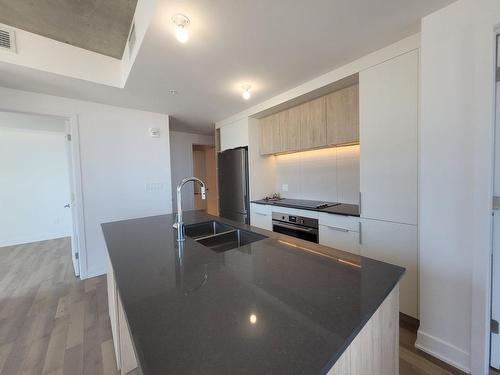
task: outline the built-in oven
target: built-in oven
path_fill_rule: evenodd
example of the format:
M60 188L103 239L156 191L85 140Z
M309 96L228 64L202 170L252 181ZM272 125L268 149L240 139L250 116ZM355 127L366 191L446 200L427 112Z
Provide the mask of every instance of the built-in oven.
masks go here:
M273 231L279 233L306 240L311 242L318 243L319 236L318 235L318 221L317 219L285 214L277 212L272 212L272 223Z

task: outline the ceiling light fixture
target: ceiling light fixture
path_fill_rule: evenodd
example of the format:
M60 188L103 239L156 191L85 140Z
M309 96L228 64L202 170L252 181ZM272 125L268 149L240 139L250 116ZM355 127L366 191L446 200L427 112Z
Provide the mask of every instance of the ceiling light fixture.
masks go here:
M242 88L243 90L242 95L243 99L248 100L251 98L251 86L249 85L243 85Z
M186 43L189 39L189 34L187 28L190 23L190 21L188 17L182 14L177 14L172 17L172 21L176 26L176 36L177 40L181 43Z

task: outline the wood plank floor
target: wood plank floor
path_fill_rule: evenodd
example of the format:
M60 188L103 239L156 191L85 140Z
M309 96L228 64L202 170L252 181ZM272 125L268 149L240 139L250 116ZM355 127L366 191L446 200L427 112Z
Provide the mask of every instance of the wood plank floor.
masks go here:
M105 276L81 281L74 277L71 259L69 238L65 238L15 246L0 248L0 375L117 375L115 357L108 312L106 282ZM462 375L463 373L415 349L414 344L416 337L415 329L401 322L400 329L400 375Z
M65 375L117 375L107 302L106 280L104 276L83 281L78 280L74 275L71 260L69 239L65 238L22 245L0 248L0 375L32 375L36 374Z

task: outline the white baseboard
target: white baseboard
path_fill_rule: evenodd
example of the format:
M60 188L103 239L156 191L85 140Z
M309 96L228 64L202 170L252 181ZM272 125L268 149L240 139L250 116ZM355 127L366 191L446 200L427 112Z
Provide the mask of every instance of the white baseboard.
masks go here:
M80 276L82 280L100 276L106 274L106 270L104 269L101 269L97 270L89 270L85 276L81 275Z
M12 246L31 243L50 240L68 237L71 237L72 233L53 233L49 234L44 234L22 237L24 238L12 238L5 240L0 240L0 247Z
M416 344L415 342L415 347L464 372L471 374L470 363L470 354L463 350L447 342L422 331L418 329Z

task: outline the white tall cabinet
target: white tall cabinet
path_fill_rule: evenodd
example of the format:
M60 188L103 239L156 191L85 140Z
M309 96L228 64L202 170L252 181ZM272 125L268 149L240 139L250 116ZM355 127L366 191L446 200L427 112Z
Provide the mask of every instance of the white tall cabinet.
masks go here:
M419 50L414 50L360 72L359 76L360 114L360 182L361 202L360 234L361 242L360 251L362 255L402 266L408 269L400 285L400 310L407 315L418 318L418 232L417 224L418 214L418 119L419 75Z

